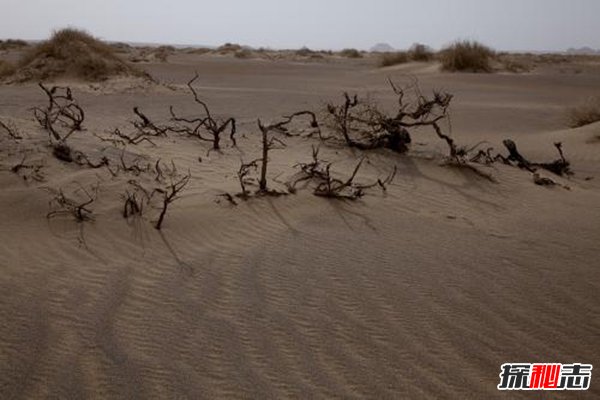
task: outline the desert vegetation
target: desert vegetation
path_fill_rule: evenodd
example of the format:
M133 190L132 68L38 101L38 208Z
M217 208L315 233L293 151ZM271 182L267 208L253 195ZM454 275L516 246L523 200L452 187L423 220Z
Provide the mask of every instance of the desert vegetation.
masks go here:
M565 157L561 143L554 143L560 158L549 162L531 161L518 151L516 143L510 139L504 140L507 156L490 147L485 150L460 146L443 128L453 96L448 93L434 92L429 96L421 93L416 82L401 88L389 80L390 88L396 96L396 111L386 112L372 101L344 92L341 104L327 104L325 111L326 118L320 122L316 112L309 110L296 111L266 125L259 118L257 124L261 139L260 157L242 163L235 174L242 190L236 194L225 193L218 195L237 205L236 199L247 200L256 197L296 194L300 184L309 185L314 196L345 200L356 200L362 198L368 189L379 187L384 192L397 174L396 168L392 167L387 174L372 182L357 182L358 173L368 156L368 151L386 149L399 153L407 153L410 149L414 128L428 128L448 146L448 153L443 164L468 169L493 182L495 178L478 167L500 162L537 174L538 169L544 169L558 175L571 175L570 164ZM141 217L147 209L156 209L156 217L152 225L157 229L162 229L169 207L178 200L192 178L191 172L180 174L174 163L164 163L159 159L152 161L125 151L128 146L150 145L155 147L160 145L158 141L173 134L193 137L212 144L209 150L221 150L220 135L228 131L232 146L236 146L236 121L234 117L216 118L194 87L197 74L187 83L195 104L201 106L198 117L180 117L170 106L171 124L157 124L138 107L132 109L137 119L131 122L134 129L133 133L124 133L115 128L108 137L93 133L94 137L122 149L119 157L105 155L92 157L81 151L72 149L67 140L76 132L84 133L85 112L77 102L70 87L39 85L46 97L47 105L33 108L33 114L40 127L47 133L53 157L61 162L73 163L83 168L106 169L114 179L123 174L130 177L122 193L123 204L121 211L124 218ZM269 159L271 150L286 150L285 137L301 136L290 128L295 122L305 124L312 131L300 137L310 140L316 132L319 144L312 146L312 161L296 163L294 168L298 170L283 183L284 190L270 187ZM66 194L62 189L48 189L53 196L48 217L71 215L78 222L93 221L93 213L90 207L97 198L98 185L85 189L79 187L79 200ZM348 146L360 152L354 168L345 174L319 156L320 146ZM27 180L44 181L43 164L28 163L25 156L11 170ZM22 137L12 124L2 122L0 126L16 142ZM545 185L551 180L533 174L535 184ZM326 126L328 134L323 135L322 126Z
M424 62L433 61L435 54L432 49L423 44L417 43L410 47L408 52L408 56L411 60L415 61Z
M464 40L455 43L440 51L439 56L443 70L453 72L492 72L492 67L491 63L494 53L490 48L478 42L474 41Z
M0 50L9 50L20 49L29 46L29 43L23 40L19 39L8 39L6 40L0 40Z
M356 49L352 48L348 48L340 51L340 55L343 57L350 58L361 58L363 57L361 52Z
M243 49L244 48L240 45L236 43L230 43L228 42L218 47L216 50L219 54L225 54L234 53Z
M434 60L435 54L432 49L425 45L416 43L407 51L385 52L380 55L379 60L379 67L386 67L406 63L410 61L423 62L429 62Z
M223 119L213 116L206 102L200 99L197 92L193 86L194 81L198 78L198 73L186 84L193 95L195 101L200 107L203 114L199 117L195 118L186 118L178 116L172 107L169 108L173 120L179 124L171 130L189 135L203 141L208 141L213 143L212 150L220 150L221 134L229 130L229 135L232 145L236 145L235 135L236 133L236 122L235 118L231 117ZM206 133L210 136L205 136Z
M410 61L408 52L402 51L392 52L384 53L380 56L379 63L379 67L386 67L406 63Z
M233 173L239 183L240 193L218 195L233 204L257 197L297 194L298 190L307 187L318 197L346 200L360 200L372 187L386 191L398 171L394 165L373 182L360 182L359 172L369 161L370 151L410 154L415 135L422 137L429 132L448 147L441 165L465 168L492 182L496 180L486 167L498 162L517 167L535 175L540 168L560 176L572 173L561 143L553 143L560 157L549 161L532 161L521 153L512 139L503 140L504 152L487 147L461 145L452 137L449 112L453 94L439 91L423 94L416 79L401 87L389 79L389 87L395 98L394 104L382 106L371 98L343 92L339 102L329 102L323 109L294 111L269 124L257 119L257 131L260 138L260 155L254 158L242 157L238 168ZM192 138L210 145L205 152L217 151L222 157L228 157L222 136L227 136L231 147L244 154L244 150L237 148L238 120L224 110L215 113L194 85L199 77L197 73L186 85L196 109L168 106L169 120L159 122L135 105L130 128L115 128L104 134L88 133L117 151L91 155L72 147L69 139L75 134L84 136L86 115L69 86L49 86L42 81L61 76L96 80L119 74L144 76L115 55L115 49L129 50L126 46L106 45L85 32L71 29L56 31L49 40L27 49L16 70L8 63L0 63L0 76L14 73L22 79L37 79L47 102L32 108L33 115L42 131L47 134L50 152L54 159L77 167L104 170L115 180L126 177L121 193L121 213L125 219L141 217L154 209L152 224L157 230L163 227L168 212L193 178L191 172L179 173L174 163L163 162L160 158L154 160L130 150L139 146L159 148L164 139ZM462 41L454 44L437 55L425 45L416 44L408 51L381 54L381 65L386 66L411 61L430 62L438 56L445 70L458 71L489 72L494 52L477 42ZM98 186L76 190L81 196L71 196L61 188L49 190L53 196L49 217L71 214L78 222L93 221L91 205L96 201ZM273 151L286 152L286 137L313 141L311 160L295 162L295 172L282 181L277 179L285 172L275 170L269 159ZM571 126L579 126L600 120L600 102L595 98L569 112ZM27 180L44 181L44 165L25 155L10 170ZM320 149L331 146L350 148L356 158L351 166L342 166L320 158ZM244 58L269 55L269 50L255 52L236 44L227 43L215 50L200 49L201 54L208 51ZM15 142L22 140L22 133L10 121L0 121L0 128ZM155 58L165 62L177 50L169 45L151 49ZM304 48L285 53L292 56L311 58L328 54ZM363 57L357 49L345 49L337 55L349 58ZM535 183L544 185L545 179L538 174Z
M143 72L133 67L117 56L113 47L97 39L85 32L77 29L68 28L54 32L50 39L27 48L14 70L11 78L17 82L48 80L63 76L93 81L105 80L113 76L124 75L128 76L149 77Z
M0 60L0 79L7 77L13 74L16 70L15 66L11 63L7 61L3 60Z
M572 107L567 110L567 117L568 125L572 128L576 128L600 121L600 96L591 96L579 105Z

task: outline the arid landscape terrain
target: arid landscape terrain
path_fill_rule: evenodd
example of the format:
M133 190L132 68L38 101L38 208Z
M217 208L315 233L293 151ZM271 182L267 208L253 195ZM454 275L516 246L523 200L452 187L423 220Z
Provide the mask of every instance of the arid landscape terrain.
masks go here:
M600 93L600 57L515 55L521 68L497 59L490 74L442 71L438 58L381 65L381 54L254 50L142 49L114 44L116 57L141 73L91 81L72 77L48 78L10 73L0 86L0 291L0 398L143 398L527 398L529 393L502 393L497 390L500 365L507 362L597 363L600 358L600 290L598 250L600 239L600 121L571 129L568 111ZM343 137L344 92L368 107L347 122L357 126L375 114L396 115L402 93L409 112L433 98L440 114L424 113L417 122L441 117L438 127L454 142L455 152L430 124L406 127L411 139L405 148L351 146ZM49 97L37 83L48 89L57 84L72 91L57 103L76 104L85 116L78 130L49 117ZM206 117L204 103L222 134L219 150L211 150L210 129L198 136L192 120ZM26 50L18 46L0 51L0 59L17 65ZM51 68L50 58L34 53L31 72ZM504 140L512 140L527 162L512 159ZM266 190L261 190L260 179L265 144L267 140ZM588 398L600 397L600 387L593 379ZM275 126L298 111L310 111L287 124ZM154 228L165 203L169 203L160 230ZM235 144L230 139L230 117L235 119ZM555 162L559 175L541 165ZM448 105L433 93L449 93ZM556 393L555 398L569 398L570 393Z

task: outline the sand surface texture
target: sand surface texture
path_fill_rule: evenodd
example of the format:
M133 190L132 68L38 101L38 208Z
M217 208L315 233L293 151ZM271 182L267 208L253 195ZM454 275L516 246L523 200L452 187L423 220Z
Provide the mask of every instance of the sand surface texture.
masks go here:
M190 171L192 178L180 200L170 207L161 233L152 227L155 209L142 219L127 222L121 215L127 176L112 177L109 172L62 163L51 156L46 135L33 122L29 108L46 101L36 84L0 86L0 119L14 120L25 138L16 144L3 136L0 157L0 399L61 398L507 398L496 389L502 362L600 362L600 251L600 124L572 130L565 127L563 110L600 89L600 66L590 66L577 74L551 67L527 74L443 74L425 63L378 69L365 62L301 63L180 55L163 64L148 64L143 67L170 87L121 89L120 84L71 84L86 113L86 131L74 134L70 145L95 157L109 146L92 135L128 125L135 105L158 121L169 121L169 104L189 116L197 110L184 84L198 71L197 90L217 114L236 116L239 127L238 150L223 139L224 151L207 153L210 144L174 134L126 149L151 160L173 160L181 171ZM512 138L531 159L555 160L553 143L560 140L576 174L570 179L543 174L570 188L534 186L531 174L510 166L481 167L497 179L495 184L467 170L441 166L447 147L427 128L413 132L413 146L407 156L385 151L371 151L356 180L370 182L397 167L397 177L385 193L373 188L358 202L345 202L315 197L309 189L299 189L295 195L252 199L233 206L217 195L239 191L236 174L241 159L252 160L261 154L256 117L268 121L301 109L322 110L327 101L339 101L344 90L370 96L393 108L395 99L385 79L401 82L416 75L425 94L435 88L453 93L452 135L461 145L486 141L502 152L502 139ZM47 218L50 187L70 191L99 183L98 199L91 207L96 220L79 224L68 217ZM309 160L316 138L284 138L287 148L271 152L270 186L283 188L276 182L294 174L293 164ZM362 154L342 146L321 145L322 158L335 162L331 169L346 177ZM23 157L44 163L45 182L27 182L9 170ZM589 398L600 395L597 376L593 376ZM512 398L527 398L528 393L510 393Z

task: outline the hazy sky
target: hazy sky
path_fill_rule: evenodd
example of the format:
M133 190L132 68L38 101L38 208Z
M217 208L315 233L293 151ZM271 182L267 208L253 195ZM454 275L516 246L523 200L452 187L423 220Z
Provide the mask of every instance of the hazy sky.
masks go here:
M1 10L0 38L44 39L53 29L69 26L83 28L102 39L121 41L216 45L226 42L281 48L295 48L302 47L338 49L348 47L366 49L379 42L386 42L397 48L407 47L417 41L437 48L457 39L476 39L499 50L563 50L569 47L589 46L600 49L600 0L305 0L62 0L0 0Z

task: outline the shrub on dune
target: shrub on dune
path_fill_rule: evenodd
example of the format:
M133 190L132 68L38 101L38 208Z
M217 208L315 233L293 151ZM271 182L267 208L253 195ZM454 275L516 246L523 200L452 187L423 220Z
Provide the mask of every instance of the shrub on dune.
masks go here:
M446 71L457 72L492 72L491 60L495 53L488 47L478 42L465 40L457 42L448 47L440 52L440 60L442 64L442 69Z
M116 55L114 48L83 31L71 28L66 28L53 33L50 39L28 49L19 62L16 74L16 81L43 80L66 76L92 81L98 81L105 80L113 76L138 76L149 77L146 73L128 64Z
M384 67L396 65L406 63L409 61L409 56L407 52L401 51L399 52L385 53L380 57L379 64L380 67Z
M340 53L340 54L342 57L351 58L362 58L362 54L357 49L349 48L347 49L343 49Z
M425 62L433 60L434 54L432 50L427 46L423 44L415 43L411 48L408 53L411 60L416 61Z

